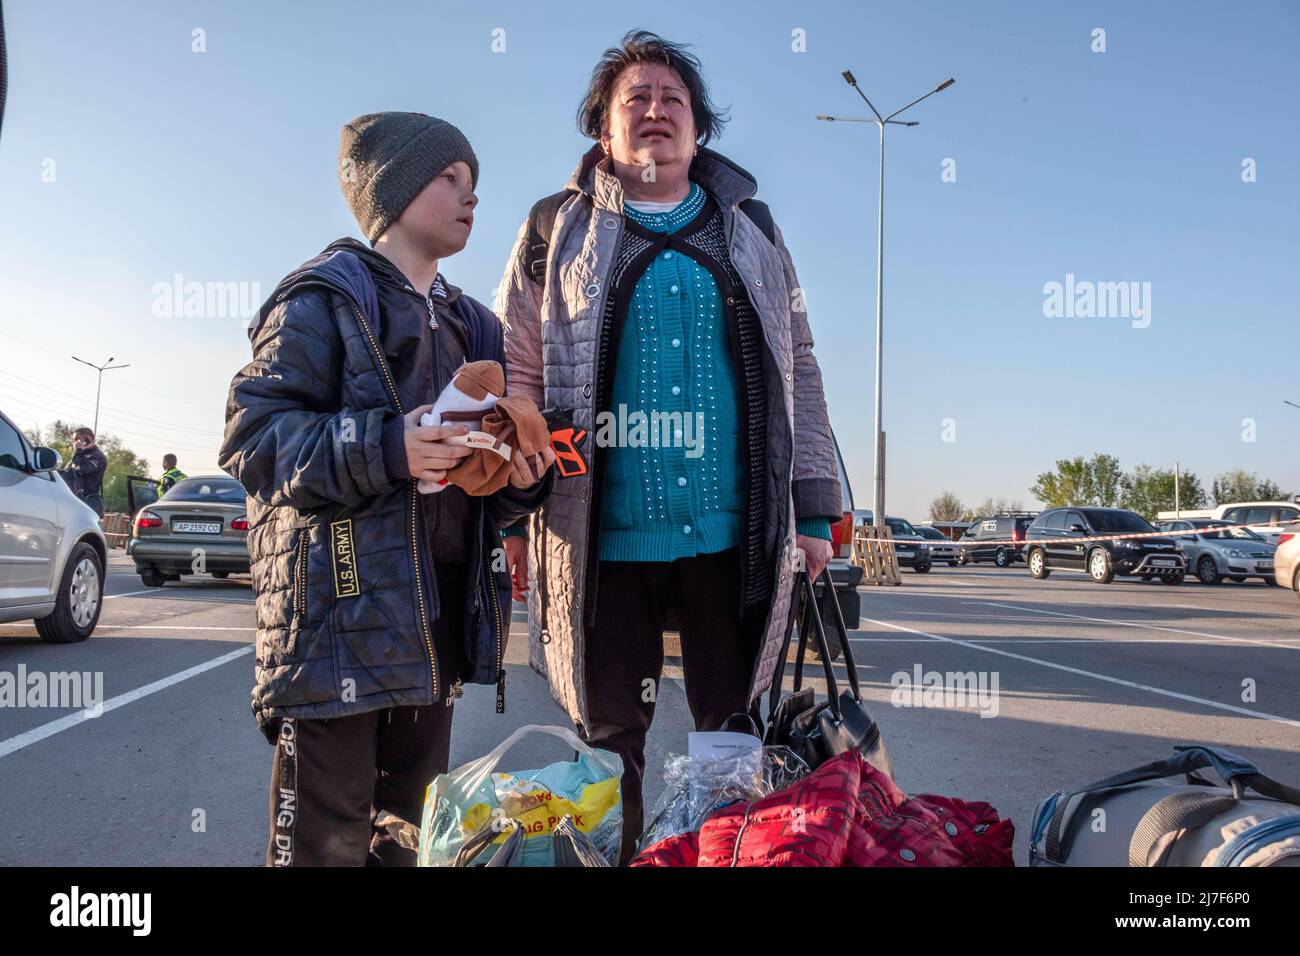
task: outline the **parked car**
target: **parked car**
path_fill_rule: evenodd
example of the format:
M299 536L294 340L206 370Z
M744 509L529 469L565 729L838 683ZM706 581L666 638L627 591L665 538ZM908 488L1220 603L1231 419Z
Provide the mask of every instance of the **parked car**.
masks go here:
M179 581L182 575L208 573L217 578L226 578L232 573L249 573L250 565L246 541L248 528L245 491L236 480L224 475L187 478L176 483L161 497L157 497L157 482L133 476L127 479L128 499L135 514L127 549L145 586L161 587L168 581ZM138 500L149 502L137 509Z
M1156 532L1153 526L1135 512L1122 509L1081 507L1052 509L1041 514L1027 528L1026 559L1032 576L1043 580L1054 570L1073 570L1086 572L1097 583L1110 583L1116 574L1160 578L1165 584L1182 584L1187 568L1184 554L1174 539L1162 537L1098 541L1082 540L1099 536Z
M955 566L958 562L958 545L946 535L936 529L928 526L914 526L916 531L929 543L932 563L941 561L945 562L950 566Z
M1216 507L1209 516L1227 523L1245 525L1269 543L1276 544L1278 536L1284 531L1284 526L1300 523L1300 501L1281 501L1228 503Z
M1024 560L1024 542L1026 530L1037 516L1037 512L1006 512L978 519L971 525L959 540L960 545L958 559L961 564L991 561L998 567L1007 567L1018 561Z
M1236 582L1243 582L1249 577L1258 577L1271 584L1274 576L1274 559L1276 547L1249 529L1224 527L1225 521L1201 518L1167 521L1158 523L1159 530L1169 532L1181 531L1194 533L1177 535L1176 539L1181 545L1189 568L1203 584L1219 584L1225 576Z
M928 573L932 567L932 549L925 539L910 522L902 518L887 516L885 520L891 531L895 544L895 556L900 567L911 567L915 573Z
M1300 532L1284 532L1279 538L1275 559L1274 581L1278 586L1291 587L1300 599Z
M843 511L841 520L832 525L832 543L834 550L829 569L842 616L848 629L857 629L860 621L860 596L857 590L863 575L863 568L850 563L854 521L854 506L852 492L843 459L836 439L835 448ZM829 640L835 641L832 636L836 633L831 616L834 611L825 604L824 595L818 595L823 599L822 614ZM839 655L838 643L831 647L833 658L838 659Z
M98 517L56 474L62 458L53 448L32 445L12 421L0 413L0 624L32 620L42 642L73 643L86 640L94 632L102 607L108 544Z

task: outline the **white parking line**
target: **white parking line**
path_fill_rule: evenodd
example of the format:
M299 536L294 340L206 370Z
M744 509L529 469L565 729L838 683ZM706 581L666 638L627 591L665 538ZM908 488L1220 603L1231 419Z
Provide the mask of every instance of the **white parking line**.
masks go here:
M1053 616L1118 626L1147 629L1165 632L1212 638L1223 641L1289 649L1300 650L1300 646L1272 641L1263 641L1142 623L1121 621L1017 606L993 602L963 602L965 603L1011 609L1036 614Z
M1053 662L1021 655L997 648L975 644L969 641L951 638L871 618L863 618L871 623L917 635L937 641L1010 658L1024 662L1113 684L1156 694L1257 719L1264 719L1300 728L1300 721L1186 694Z
M179 672L113 698L103 703L100 716L108 712L174 685L250 653L254 650L251 645L227 653L208 661ZM0 757L20 750L53 735L76 726L90 719L100 719L87 716L87 711L82 710L39 726L16 736L0 742Z

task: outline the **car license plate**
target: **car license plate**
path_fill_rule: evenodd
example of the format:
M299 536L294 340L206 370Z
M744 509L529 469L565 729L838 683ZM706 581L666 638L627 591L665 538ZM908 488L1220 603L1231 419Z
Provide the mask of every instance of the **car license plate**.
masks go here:
M1259 563L1257 566L1257 571L1264 573L1274 573L1274 566L1271 564L1263 563Z
M211 521L173 520L172 525L172 531L176 533L220 534L222 527L221 521L209 522Z
M914 552L909 548L899 548L897 551L898 555L903 556L911 556Z
M1154 558L1151 563L1155 566L1173 566L1176 562L1168 558Z

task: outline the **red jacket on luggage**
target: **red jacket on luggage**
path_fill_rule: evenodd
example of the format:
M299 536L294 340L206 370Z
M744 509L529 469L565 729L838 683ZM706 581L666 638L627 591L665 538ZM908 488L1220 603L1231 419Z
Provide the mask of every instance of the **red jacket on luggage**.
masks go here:
M641 851L631 866L1012 866L1013 827L1011 820L1001 820L993 806L929 794L907 798L887 775L873 767L855 749L832 759L792 786L751 803L737 803L722 809L706 819L700 831L673 836Z

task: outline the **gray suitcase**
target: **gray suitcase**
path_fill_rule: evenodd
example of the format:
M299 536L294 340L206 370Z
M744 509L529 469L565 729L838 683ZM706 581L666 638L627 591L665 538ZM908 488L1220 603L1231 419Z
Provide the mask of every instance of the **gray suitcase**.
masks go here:
M1066 792L1057 792L1039 803L1034 814L1029 850L1030 866L1300 866L1300 791L1263 775L1250 761L1225 750L1207 746L1177 746L1173 756ZM1225 786L1219 786L1198 772L1212 767Z

